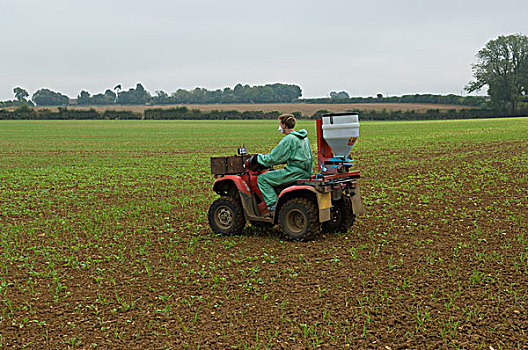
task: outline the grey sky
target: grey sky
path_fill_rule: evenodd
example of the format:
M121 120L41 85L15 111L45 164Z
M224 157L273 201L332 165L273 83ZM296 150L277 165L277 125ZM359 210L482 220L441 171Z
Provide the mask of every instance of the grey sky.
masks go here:
M20 85L31 94L43 86L75 98L82 89L95 94L120 83L125 90L140 82L152 93L161 89L169 93L181 88L204 87L210 89L222 88L240 83L254 85L277 82L299 84L303 90L303 97L327 96L331 90L346 90L351 96L398 95L413 93L460 93L471 77L470 64L475 62L475 53L491 39L514 33L528 34L528 0L445 0L441 1L423 0L332 1L302 0L263 1L213 0L178 1L100 0L0 0L0 100L13 99L13 88Z

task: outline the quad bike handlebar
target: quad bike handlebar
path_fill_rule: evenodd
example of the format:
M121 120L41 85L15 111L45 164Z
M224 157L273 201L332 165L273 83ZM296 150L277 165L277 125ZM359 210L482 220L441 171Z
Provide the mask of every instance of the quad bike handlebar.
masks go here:
M251 171L261 171L265 169L266 169L266 167L259 163L258 160L258 156L256 153L255 155L251 155L248 159L246 159L244 166L247 169Z

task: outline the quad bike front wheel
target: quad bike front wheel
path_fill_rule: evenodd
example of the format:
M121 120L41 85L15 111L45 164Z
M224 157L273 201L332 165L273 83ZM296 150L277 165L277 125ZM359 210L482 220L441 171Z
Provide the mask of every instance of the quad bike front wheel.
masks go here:
M323 232L328 233L346 233L350 228L353 224L355 220L355 216L353 213L351 200L347 197L343 196L343 198L333 203L333 207L331 209L331 217L330 221L325 222L322 224L322 228Z
M211 205L208 212L208 220L211 228L215 234L228 235L237 235L241 234L246 222L241 204L238 199L231 197L223 196L214 201Z
M293 241L305 241L313 238L321 232L321 226L318 219L318 210L317 205L314 201L304 198L293 198L284 203L279 212L279 223L285 237Z

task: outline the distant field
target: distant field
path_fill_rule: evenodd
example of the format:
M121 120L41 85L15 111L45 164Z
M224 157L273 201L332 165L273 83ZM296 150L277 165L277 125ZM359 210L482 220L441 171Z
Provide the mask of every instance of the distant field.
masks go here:
M348 233L322 235L307 243L285 242L277 229L265 230L248 224L242 236L213 236L206 218L208 207L217 196L211 189L214 179L209 170L210 156L234 154L237 146L245 145L250 152L268 152L281 138L275 121L0 121L0 349L460 349L525 349L528 342L528 141L528 118L415 122L361 122L360 139L352 153L362 174L361 183L365 210ZM301 121L298 127L307 129L315 152L315 122Z
M288 104L220 104L192 105L176 105L154 106L113 106L81 107L73 106L67 107L73 109L88 109L93 108L98 111L111 110L131 110L138 113L143 113L145 109L160 108L164 109L184 106L190 109L198 109L202 111L223 110L254 111L264 111L262 112L277 111L283 113L301 112L304 115L311 115L320 110L327 110L333 112L345 112L351 110L399 110L404 111L413 110L423 112L432 109L448 110L449 109L466 109L472 107L451 105L427 104L393 103L352 104L318 104L296 103ZM57 108L53 107L48 109L56 110Z

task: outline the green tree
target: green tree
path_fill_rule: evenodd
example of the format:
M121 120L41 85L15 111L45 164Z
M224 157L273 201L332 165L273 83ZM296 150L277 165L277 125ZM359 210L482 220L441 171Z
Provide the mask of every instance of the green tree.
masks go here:
M27 91L20 87L16 87L13 91L17 100L18 101L22 103L27 103L27 97L29 97L29 93Z
M68 97L58 92L55 92L45 88L37 90L33 95L32 100L39 106L62 106L68 105L69 101Z
M117 103L123 105L142 105L147 103L151 98L150 93L146 90L144 88L141 83L136 84L136 89L132 88L127 91L122 91L118 92Z
M519 103L528 92L528 37L520 34L515 34L506 36L500 36L496 39L489 41L476 55L478 62L472 65L473 76L475 80L470 82L466 87L467 92L480 91L484 86L488 86L488 93L494 106L501 108L509 108L512 113L517 111Z
M190 92L184 89L178 89L177 91L171 94L172 100L177 104L179 104L188 103L190 99Z
M108 89L107 88L104 94L104 98L105 104L114 104L116 99L116 95L112 90Z
M246 84L247 85L243 85L239 83L234 87L233 92L235 96L236 102L249 102L249 98L247 97L250 86Z
M77 101L78 105L87 105L91 104L91 100L90 93L86 91L82 90L79 95L78 94Z
M91 105L97 105L95 106L105 105L107 104L105 99L105 95L101 93L97 94L96 94L91 97L90 102Z
M294 102L303 95L300 87L296 85L288 84L276 83L274 84L267 84L264 88L270 87L273 91L274 97L272 102Z
M329 93L331 99L347 99L350 97L348 93L346 91L342 91L338 92L333 91Z

